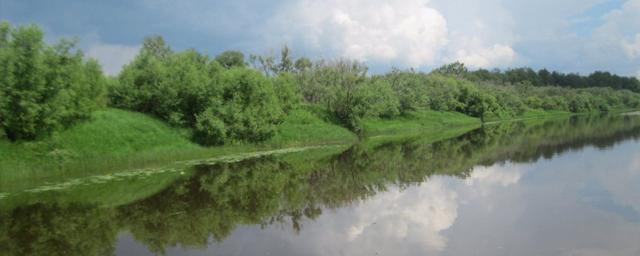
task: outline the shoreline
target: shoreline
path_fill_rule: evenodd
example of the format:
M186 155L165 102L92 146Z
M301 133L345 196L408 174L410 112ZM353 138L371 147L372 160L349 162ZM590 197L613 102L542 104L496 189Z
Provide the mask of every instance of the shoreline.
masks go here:
M479 119L456 113L431 111L420 114L425 120L401 118L390 120L372 120L377 123L377 130L366 132L360 139L354 133L350 132L351 136L328 134L322 134L311 140L284 140L267 142L259 144L242 144L211 147L205 147L190 145L163 151L157 148L150 148L131 155L117 156L108 156L101 158L83 159L62 164L58 170L47 171L43 169L36 169L36 165L24 168L28 171L18 171L8 168L0 172L0 186L10 191L18 183L23 184L27 187L34 187L38 184L45 184L53 182L86 177L124 173L134 170L160 168L181 163L197 162L221 158L232 158L245 155L249 156L239 159L245 159L257 156L270 155L263 153L329 146L338 146L347 147L363 141L390 140L423 137L435 141L460 135L483 126L507 122L554 119L595 113L550 113L543 115L497 120L482 123ZM306 137L304 126L298 126L298 138ZM633 113L637 110L621 110L612 114ZM335 127L327 127L327 129L344 129ZM403 124L408 128L403 130ZM327 140L321 140L323 135Z

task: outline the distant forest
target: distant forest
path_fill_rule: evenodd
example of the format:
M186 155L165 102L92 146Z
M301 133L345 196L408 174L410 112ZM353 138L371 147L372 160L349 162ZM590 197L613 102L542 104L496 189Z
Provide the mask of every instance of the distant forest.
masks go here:
M617 89L626 89L635 92L640 92L640 82L637 78L620 76L604 71L596 71L587 76L585 76L575 73L564 73L543 69L536 71L530 68L526 67L510 69L504 71L497 69L492 70L480 69L473 71L467 70L462 63L456 62L439 68L436 72L462 75L463 77L472 81L482 82L490 82L504 84L529 84L535 86L555 86L573 88L606 87Z
M624 77L604 72L595 72L588 76L522 68L499 71L478 70L470 71L461 63L448 64L429 73L395 69L387 73L370 75L364 63L350 59L314 60L303 57L294 59L288 47L284 47L278 56L245 55L237 51L226 51L212 58L193 49L174 51L159 35L145 38L139 54L114 77L105 76L96 60L86 58L73 41L64 39L53 45L44 43L42 30L34 25L15 27L5 22L0 24L0 136L13 141L36 140L91 118L91 113L97 109L109 107L144 113L158 118L175 127L188 128L194 141L206 145L218 145L236 142L260 142L273 136L277 126L289 115L314 115L357 132L361 132L363 119L391 119L411 113L427 110L459 112L485 121L518 117L529 111L563 111L577 113L633 109L640 108L640 81L632 77Z

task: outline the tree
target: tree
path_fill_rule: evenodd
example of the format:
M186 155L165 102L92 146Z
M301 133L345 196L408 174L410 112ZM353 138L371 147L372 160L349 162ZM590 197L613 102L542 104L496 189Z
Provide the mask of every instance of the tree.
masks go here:
M395 70L385 76L385 79L389 81L391 87L399 102L399 110L402 114L412 111L417 111L427 109L429 106L429 101L426 83L424 75L413 72L406 72Z
M291 58L290 54L290 50L286 45L282 48L280 58L280 62L278 66L278 72L280 73L289 72L289 73L294 71L294 64Z
M288 113L297 108L300 104L302 100L301 93L300 93L296 78L292 74L288 73L282 73L273 79L274 87L275 92L279 100L279 104L284 112Z
M434 70L433 73L435 73L445 75L449 75L461 78L462 77L467 73L468 73L468 70L462 62L456 61L456 62L444 65Z
M286 73L291 73L295 71L294 63L290 55L290 49L285 45L281 50L279 61L276 61L276 57L269 55L265 56L255 55L250 55L250 62L253 64L254 68L261 70L266 76L275 76L279 74Z
M149 55L159 59L165 59L169 57L173 53L169 46L165 43L164 39L160 36L149 36L144 38L142 47L140 51L142 55Z
M24 26L12 30L9 45L8 54L5 58L2 67L5 71L1 73L8 73L11 80L6 83L4 87L4 93L7 99L3 116L3 127L8 137L13 140L28 139L34 139L42 135L51 131L51 125L45 125L46 120L39 115L44 112L39 100L46 89L45 84L44 75L45 69L43 61L43 34L41 30L35 26Z
M236 67L243 67L247 64L245 64L244 54L238 51L225 51L220 54L216 56L215 60L217 61L223 66L228 69Z
M32 25L13 28L7 23L1 23L0 28L0 60L2 64L0 68L0 113L0 126L8 138L14 140L33 140L48 135L54 131L69 127L74 124L89 117L91 112L103 104L104 80L100 66L93 60L86 61L81 51L75 50L75 41L62 39L58 44L48 46L43 41L43 32L36 26Z
M302 58L297 59L294 65L296 72L303 72L307 70L312 67L313 64L310 59L304 57L300 57Z
M230 139L256 142L265 140L274 135L276 129L275 125L282 120L282 109L281 109L271 81L255 70L236 68L223 72L220 83L223 88L222 97L222 101L220 105L213 105L209 107L224 123L227 130L226 137Z
M364 101L360 107L363 108L364 116L386 118L392 118L400 114L400 101L390 84L385 79L370 79L366 85L360 88L359 94L363 94Z

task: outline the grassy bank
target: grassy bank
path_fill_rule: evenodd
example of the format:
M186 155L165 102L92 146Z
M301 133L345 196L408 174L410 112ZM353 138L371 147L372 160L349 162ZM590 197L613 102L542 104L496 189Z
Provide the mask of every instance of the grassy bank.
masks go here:
M460 113L452 112L423 111L408 113L397 118L391 119L368 119L363 122L364 133L366 137L373 136L403 134L412 134L421 133L438 132L448 128L464 126L478 126L481 124L480 120Z
M275 135L267 141L257 144L238 143L220 147L203 147L191 141L189 131L168 126L163 122L143 114L114 109L107 109L94 113L91 120L40 141L14 143L0 139L0 183L1 191L11 190L15 191L40 185L49 182L57 182L85 176L111 174L119 171L146 168L159 168L178 161L205 159L284 148L334 144L350 144L358 141L357 136L343 127L327 122L306 110L297 110L292 113L279 125ZM364 136L380 142L390 139L409 138L414 140L418 137L423 139L436 140L461 134L481 126L480 120L458 113L446 112L425 111L411 113L390 120L378 119L363 120ZM520 117L530 119L571 115L565 112L535 112L531 111Z
M40 141L14 143L0 139L0 187L4 190L17 186L16 182L20 182L20 187L77 177L83 175L106 174L122 170L159 167L175 161L210 158L226 155L305 145L318 145L354 142L358 138L346 129L326 122L302 110L293 113L279 126L275 136L266 142L251 145L240 143L222 147L203 147L190 141L189 131L170 127L158 120L142 114L113 109L109 109L95 112L91 120Z

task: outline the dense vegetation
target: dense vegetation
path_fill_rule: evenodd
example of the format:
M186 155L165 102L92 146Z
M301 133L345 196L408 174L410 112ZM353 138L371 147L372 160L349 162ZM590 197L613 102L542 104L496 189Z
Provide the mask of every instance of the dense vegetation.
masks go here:
M574 73L565 74L560 72L543 69L536 71L527 67L510 69L506 70L495 69L491 71L484 69L480 69L473 71L467 70L462 63L457 62L444 66L436 70L437 73L450 74L463 77L472 81L497 83L498 84L513 84L526 83L535 86L555 86L569 88L588 88L592 87L622 89L629 90L635 92L640 92L640 81L632 77L623 77L604 71L596 71L587 76Z
M110 90L110 102L114 106L153 115L173 125L194 128L194 138L203 144L210 145L222 144L229 141L244 140L252 142L262 141L274 135L275 125L283 120L284 108L286 99L278 98L280 88L276 88L273 81L268 79L255 70L244 68L235 61L236 54L225 53L217 58L225 65L193 50L174 53L159 36L146 38L140 53L131 64L125 66L119 77L119 81Z
M95 61L85 59L80 51L74 50L74 43L64 40L50 47L42 42L42 32L35 26L12 27L4 22L0 30L0 74L0 122L4 135L12 140L33 140L66 128L90 116L91 111L105 105L151 115L175 127L187 128L192 139L203 145L217 145L241 142L263 142L277 135L278 127L291 115L312 115L362 134L367 120L397 120L435 111L461 113L484 121L520 117L528 113L550 111L579 113L640 108L640 82L636 78L622 77L605 72L596 72L587 76L521 68L504 71L468 70L460 63L448 64L429 73L395 69L385 74L369 74L367 66L361 62L345 59L312 61L306 58L294 59L286 46L278 56L250 56L247 61L243 53L236 51L224 52L213 58L193 50L173 51L160 36L145 37L142 48L134 60L123 68L118 77L106 79Z
M43 32L37 27L32 25L14 28L5 22L0 24L0 127L9 139L16 140L32 140L46 136L55 130L67 128L82 120L87 119L92 111L104 105L104 101L100 100L105 90L105 81L100 67L95 60L85 60L82 52L75 50L73 41L63 40L54 45L46 45L43 41Z

